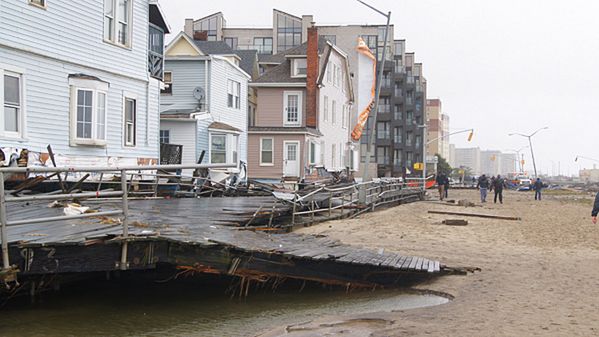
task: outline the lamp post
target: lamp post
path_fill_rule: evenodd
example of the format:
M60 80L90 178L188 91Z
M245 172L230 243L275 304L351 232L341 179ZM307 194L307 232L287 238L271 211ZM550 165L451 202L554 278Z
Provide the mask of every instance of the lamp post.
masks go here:
M508 149L504 151L506 151L513 152L517 154L517 162L519 163L519 167L520 173L522 173L524 172L521 158L520 153L523 150L529 147L530 146L525 146L517 150L513 149Z
M538 177L536 165L533 148L531 138L540 131L543 130L550 128L548 127L544 127L537 130L531 134L527 135L519 133L510 133L509 136L513 136L516 135L528 138L530 148L531 152L532 162L533 160L533 166L535 174L535 178Z
M439 137L432 139L428 141L424 137L423 144L423 165L424 163L423 172L423 189L426 190L426 149L429 144L440 139L446 138L450 136L462 133L469 132L468 141L470 142L474 135L474 129L467 129L458 131ZM424 129L424 133L426 136L426 127L427 129L426 123L422 125L417 125L417 127ZM445 158L446 160L449 158Z
M377 118L380 92L382 81L384 65L386 54L388 35L389 30L391 13L390 10L387 14L360 0L356 0L360 3L387 18L387 22L384 37L384 41L382 57L382 61L379 65L379 73L376 79L376 83L375 100L372 113L373 113L371 121L370 130L368 134L367 144L368 144L366 153L365 164L365 168L363 174L363 183L370 179L368 171L371 158L371 153L374 152L375 134L375 129L377 122Z
M599 164L599 160L597 159L592 158L579 155L577 155L575 159L575 162L577 162L579 158L589 160L594 162L598 162Z

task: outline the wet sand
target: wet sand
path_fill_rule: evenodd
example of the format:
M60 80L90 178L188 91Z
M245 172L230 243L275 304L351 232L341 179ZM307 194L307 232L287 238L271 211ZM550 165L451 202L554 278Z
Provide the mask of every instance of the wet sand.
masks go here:
M599 336L599 225L593 225L590 220L592 196L561 193L545 195L543 201L535 202L531 192L506 192L504 205L488 203L481 207L466 207L449 206L431 202L422 202L404 205L365 215L358 219L334 221L299 230L303 233L323 234L350 244L436 259L449 266L479 267L482 271L464 276L447 276L416 287L446 293L456 297L451 303L435 307L394 312L379 312L366 315L339 317L331 316L293 326L282 327L264 334L264 336L556 336ZM468 212L521 217L522 221L513 221L429 214L428 210ZM467 199L478 204L478 193L474 190L451 190L450 199ZM439 224L445 219L468 219L468 226L447 226Z

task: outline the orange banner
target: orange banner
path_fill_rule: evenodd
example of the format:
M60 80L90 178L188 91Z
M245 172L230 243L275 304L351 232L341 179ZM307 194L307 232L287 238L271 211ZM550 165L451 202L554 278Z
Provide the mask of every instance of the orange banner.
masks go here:
M376 58L361 37L360 39L359 37L357 50L358 52L358 64L360 77L359 82L360 93L358 93L359 104L358 108L361 112L358 116L357 122L352 131L352 140L359 141L361 137L370 113L374 107L376 88ZM367 91L370 84L370 91Z

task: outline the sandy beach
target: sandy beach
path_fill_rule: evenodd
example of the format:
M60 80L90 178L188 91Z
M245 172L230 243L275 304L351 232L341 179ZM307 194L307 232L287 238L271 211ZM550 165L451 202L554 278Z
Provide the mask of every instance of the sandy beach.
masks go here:
M599 335L599 239L599 226L591 223L590 215L592 195L561 192L546 193L542 202L535 202L533 194L525 192L506 192L504 205L487 203L482 206L478 201L478 192L474 190L450 190L450 199L466 199L477 203L476 207L449 206L434 202L421 202L399 206L364 215L357 219L333 221L300 230L301 233L323 234L350 244L436 259L449 266L477 267L482 270L466 276L446 276L415 287L446 293L454 297L453 301L441 306L396 312L381 312L349 317L324 317L319 320L273 330L264 336L532 336L594 336ZM521 221L513 221L430 214L429 210L479 213L519 217ZM440 223L446 219L468 219L468 226L447 226Z

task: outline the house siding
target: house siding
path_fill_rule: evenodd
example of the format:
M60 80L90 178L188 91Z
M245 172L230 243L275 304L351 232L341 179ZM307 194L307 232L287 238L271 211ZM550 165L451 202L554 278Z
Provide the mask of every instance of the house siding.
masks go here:
M161 109L177 108L178 109L192 109L198 107L198 101L193 95L193 90L197 87L203 88L207 95L206 84L206 60L195 60L191 61L181 60L167 60L165 63L165 71L172 72L172 94L165 94L161 95Z
M279 179L283 176L284 154L284 141L299 141L300 143L299 155L300 161L300 175L303 175L306 160L307 148L306 135L296 135L290 134L286 135L282 134L249 134L248 151L251 154L248 158L248 175L250 178L273 179ZM260 166L260 138L273 138L273 166Z
M90 68L62 62L22 52L0 48L0 68L7 65L24 69L25 85L24 89L26 130L23 139L0 138L3 147L25 148L35 152L47 152L46 148L48 144L52 145L54 152L72 156L129 157L158 158L158 107L157 94L159 90L159 81L143 82ZM70 146L70 91L68 75L82 73L100 78L110 84L107 99L107 147L91 146ZM137 102L137 147L124 147L123 120L123 101L124 93L135 95ZM148 84L150 95L149 112L147 102Z
M175 121L161 120L160 130L170 130L170 137L169 144L183 145L182 152L182 164L193 164L197 163L196 148L196 133L197 125L196 121L190 120ZM188 170L183 170L183 175L191 175L193 171L192 169Z
M256 117L256 126L267 127L284 127L284 122L283 118L284 114L284 91L297 91L302 92L302 122L301 126L305 126L306 114L306 90L302 88L259 88L258 93Z
M20 1L0 1L0 46L15 48L25 52L38 54L61 61L82 65L120 74L146 81L147 67L148 27L149 8L148 0L133 0L131 46L127 48L104 42L103 37L104 22L103 9L103 1L49 1L46 10L28 4L26 0Z

